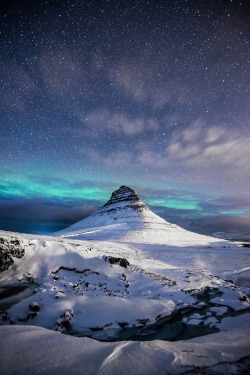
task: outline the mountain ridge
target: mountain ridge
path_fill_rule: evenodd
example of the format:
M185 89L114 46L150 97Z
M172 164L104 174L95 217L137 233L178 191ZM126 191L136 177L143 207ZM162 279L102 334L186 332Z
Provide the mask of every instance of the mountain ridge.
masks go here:
M166 244L170 246L206 246L233 247L233 245L226 241L211 237L202 235L188 231L175 224L170 223L152 212L150 208L142 201L134 189L123 185L113 192L110 199L104 204L102 208L88 217L64 229L53 234L55 236L70 237L87 240L117 240L122 242Z

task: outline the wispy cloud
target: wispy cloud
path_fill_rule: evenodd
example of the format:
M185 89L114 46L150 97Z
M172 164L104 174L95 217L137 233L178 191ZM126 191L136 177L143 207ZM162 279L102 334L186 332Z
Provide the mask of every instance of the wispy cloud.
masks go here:
M233 175L237 174L237 168L240 168L240 172L242 176L249 177L250 174L247 160L250 160L250 154L249 139L246 134L230 130L222 126L217 126L207 127L206 124L200 121L196 121L193 125L186 129L181 133L173 137L171 142L166 149L168 156L172 159L178 160L184 165L191 168L201 168L205 170L212 167L216 171L220 170L221 173L233 171Z
M127 136L132 136L137 135L144 132L152 132L159 129L160 126L157 120L153 118L133 117L129 116L124 112L115 113L105 110L98 110L93 112L81 114L77 114L78 119L84 124L86 128L82 128L78 128L78 131L82 132L83 136L85 134L85 130L87 129L92 136L99 136L100 132L103 133L107 133L111 132L118 135L123 134Z
M190 94L186 85L182 80L182 84L175 79L171 73L174 62L171 56L171 52L167 49L162 49L160 52L148 46L140 51L139 50L137 56L130 59L124 57L120 57L113 67L106 71L107 76L109 80L115 87L118 91L122 90L127 95L131 98L140 103L147 102L151 102L155 108L159 108L168 103L190 103Z
M45 82L45 86L55 94L61 97L67 97L68 95L72 95L77 98L79 95L83 95L87 87L87 74L86 70L81 62L81 58L77 58L76 55L72 56L69 48L63 48L55 47L52 43L52 48L48 49L44 49L40 52L39 59L39 70L42 77Z
M208 185L212 188L217 186L228 191L231 185L232 192L241 191L241 186L245 191L245 186L250 183L250 172L248 162L250 158L249 138L247 133L239 133L235 130L231 130L221 125L209 126L204 122L197 120L193 124L179 132L175 132L169 139L166 144L165 150L161 152L149 147L140 153L137 157L137 161L146 168L157 170L162 172L163 176L171 175L172 179L180 175L190 183L192 181L199 185ZM211 187L211 180L215 181Z

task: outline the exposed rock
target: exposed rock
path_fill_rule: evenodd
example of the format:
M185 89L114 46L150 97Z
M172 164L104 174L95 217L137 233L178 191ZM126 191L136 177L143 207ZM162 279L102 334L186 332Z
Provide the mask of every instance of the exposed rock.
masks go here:
M115 257L109 256L111 257L105 257L105 261L107 261L108 260L110 264L115 264L119 263L120 266L126 268L131 264L126 260L128 259Z
M108 213L123 210L132 209L141 211L145 210L149 210L150 212L150 209L147 205L142 202L138 194L132 189L128 187L123 185L117 190L112 193L111 197L103 207L95 214L100 215L104 213Z
M69 310L71 311L65 311L58 319L55 325L56 325L56 330L62 331L66 329L67 330L69 330L71 328L71 324L74 319L73 318L74 315L73 310Z
M130 324L127 322L118 322L118 325L122 328L124 328Z
M126 268L128 268L126 267L130 265L130 263L126 260L128 259L122 258L121 258L120 262L120 266Z
M106 207L115 203L127 201L135 201L139 202L140 200L140 198L138 194L132 189L123 185L120 188L113 192L110 199L103 207Z
M140 319L136 320L138 321L140 325L146 325L149 321L149 319L147 318L145 319Z
M248 299L246 295L242 295L239 299L240 301L247 302L248 300Z
M105 328L101 327L93 327L89 329L92 331L101 331Z
M16 238L14 237L9 238L11 239L4 238L0 238L0 271L4 271L8 269L14 262L13 257L20 258L24 256L25 252L24 248L22 248L20 241Z
M0 314L2 321L6 321L8 319L8 315L7 311L1 311Z
M23 278L27 280L28 281L33 282L34 281L34 277L28 272L27 272L23 274Z
M75 267L73 268L69 267L61 266L59 267L55 270L53 270L49 273L54 274L55 274L59 272L60 270L64 270L73 271L76 273L83 273L83 274L88 272L92 272L91 271L90 269L79 270ZM98 274L97 272L94 273ZM56 278L55 280L57 280Z
M39 311L41 307L40 308L40 304L36 302L33 302L29 304L29 307L30 311L37 312Z
M13 258L12 257L11 253L6 245L0 244L0 271L3 271L8 269L14 262Z

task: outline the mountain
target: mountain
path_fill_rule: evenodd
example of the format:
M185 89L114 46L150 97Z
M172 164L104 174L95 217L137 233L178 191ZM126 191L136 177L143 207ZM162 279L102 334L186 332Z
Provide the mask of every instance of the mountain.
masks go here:
M112 194L111 198L98 212L58 233L61 237L5 232L0 230L0 336L5 338L0 341L0 357L6 359L0 362L0 375L23 374L76 374L105 375L125 374L138 375L165 374L194 373L211 373L215 374L249 373L250 286L249 281L250 259L248 250L225 241L192 233L166 221L154 214L133 189L123 186ZM93 241L83 241L83 239L96 239Z
M55 236L70 237L87 240L118 240L124 242L166 244L170 246L210 246L229 247L233 246L228 242L215 238L197 234L186 230L175 224L170 223L153 213L149 207L142 201L137 193L132 188L122 185L119 189L113 192L110 199L99 211L63 230L54 233Z

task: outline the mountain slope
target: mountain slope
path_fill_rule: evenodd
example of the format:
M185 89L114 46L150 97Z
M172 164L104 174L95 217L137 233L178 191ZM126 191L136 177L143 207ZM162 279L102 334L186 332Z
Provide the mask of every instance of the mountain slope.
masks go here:
M118 190L114 191L110 199L100 210L88 217L63 230L54 233L55 236L69 237L88 240L118 240L123 242L144 243L156 243L167 244L171 246L207 246L230 247L235 246L228 242L211 237L200 235L186 230L175 224L171 224L152 212L148 206L142 202L138 194L132 189L122 185Z

